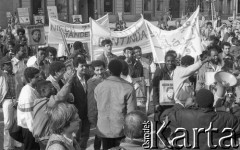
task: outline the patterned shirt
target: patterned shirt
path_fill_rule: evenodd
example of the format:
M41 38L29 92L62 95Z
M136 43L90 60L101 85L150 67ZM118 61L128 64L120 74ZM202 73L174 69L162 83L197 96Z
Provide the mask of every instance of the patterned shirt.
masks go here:
M8 79L8 86L9 88L7 93L5 97L5 99L15 99L16 95L15 97L15 76L12 74L7 73Z

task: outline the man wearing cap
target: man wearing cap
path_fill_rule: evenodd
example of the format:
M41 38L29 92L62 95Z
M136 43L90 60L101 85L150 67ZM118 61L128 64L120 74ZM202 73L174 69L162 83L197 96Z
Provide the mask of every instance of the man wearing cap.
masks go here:
M16 105L15 85L15 80L14 76L12 72L12 67L11 60L10 58L5 56L6 57L3 57L1 61L1 65L3 72L1 70L0 75L0 101L2 105L3 110L4 122L4 150L10 150L14 149L14 140L9 134L9 130L12 125L14 121L14 114L15 110L14 108Z
M224 128L230 128L234 131L236 135L232 135L234 136L239 135L240 131L240 119L233 115L228 112L223 111L219 112L215 112L213 106L214 100L214 96L210 90L204 89L200 89L196 96L196 104L193 108L183 109L173 112L168 115L168 118L170 122L170 126L172 131L180 127L186 129L189 138L188 143L193 145L195 142L199 147L199 149L207 150L213 148L213 145L219 145L220 138L225 137L223 136L230 135L223 132ZM176 142L179 146L184 140L180 140ZM202 134L197 134L193 132L195 131L200 132L202 129ZM198 136L198 143L196 143L196 135ZM209 132L211 132L211 136L208 140ZM213 130L214 128L218 129L218 132ZM218 150L224 147L217 147ZM225 141L229 141L230 137ZM209 140L211 140L209 146ZM198 130L195 129L198 128Z

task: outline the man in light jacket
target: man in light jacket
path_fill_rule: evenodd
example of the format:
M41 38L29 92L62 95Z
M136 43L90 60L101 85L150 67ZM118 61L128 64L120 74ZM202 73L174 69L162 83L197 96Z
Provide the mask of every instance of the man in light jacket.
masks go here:
M114 59L109 63L108 67L112 75L106 79L97 86L94 91L97 104L98 113L97 128L97 133L100 138L101 136L103 146L103 150L106 150L120 145L120 141L125 137L123 131L124 119L127 113L131 112L131 111L135 110L136 106L136 97L135 93L134 88L131 84L120 77L122 69L122 64L120 60Z

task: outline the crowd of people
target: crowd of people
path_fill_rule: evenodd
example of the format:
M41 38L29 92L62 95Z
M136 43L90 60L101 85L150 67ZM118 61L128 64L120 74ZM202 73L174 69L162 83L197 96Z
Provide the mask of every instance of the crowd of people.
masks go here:
M239 117L239 100L234 96L230 97L228 93L231 92L237 95L239 91L235 87L230 87L222 83L207 83L207 73L224 71L238 77L240 73L240 41L239 37L240 23L232 26L226 26L219 17L215 23L207 22L201 26L201 35L205 48L201 56L196 60L188 55L182 57L173 50L169 50L165 55L165 63L155 63L150 59L144 58L140 46L124 47L122 56L117 56L112 53L112 41L108 39L102 40L103 53L91 62L87 62L88 56L81 41L76 41L73 45L71 55L63 58L57 57L57 49L51 46L35 48L28 46L24 28L18 28L15 32L9 27L0 34L0 60L1 64L0 79L0 95L4 118L4 150L12 150L20 148L27 150L83 150L87 148L91 128L95 128L94 150L117 148L119 149L123 140L139 138L138 142L131 142L131 146L137 149L142 149L143 138L142 123L147 120L149 115L154 114L154 121L158 121L160 126L163 121L170 120L170 129L165 134L168 140L174 137L173 131L180 126L190 131L194 128L208 128L210 123L221 131L226 127L232 128L238 137L240 132ZM173 88L168 89L175 95L169 98L174 101L175 105L161 105L159 83L163 80L173 80ZM206 150L207 146L206 135L199 137L199 148ZM116 26L116 31L120 31L127 27L125 22L118 22ZM217 133L213 137L215 141L221 137L221 133ZM153 102L153 110L149 109L151 101ZM194 140L190 134L190 144ZM157 143L161 147L167 144ZM180 26L180 21L175 25Z

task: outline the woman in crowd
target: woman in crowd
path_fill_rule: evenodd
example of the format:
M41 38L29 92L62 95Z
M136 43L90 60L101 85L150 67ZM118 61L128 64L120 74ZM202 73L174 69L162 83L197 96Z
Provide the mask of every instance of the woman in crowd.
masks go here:
M48 108L48 114L49 116L51 121L50 126L50 130L52 131L52 135L51 135L47 145L46 150L79 150L80 148L76 140L75 141L75 136L79 128L80 119L78 115L76 107L74 105L66 103L59 103L54 106L50 108Z

